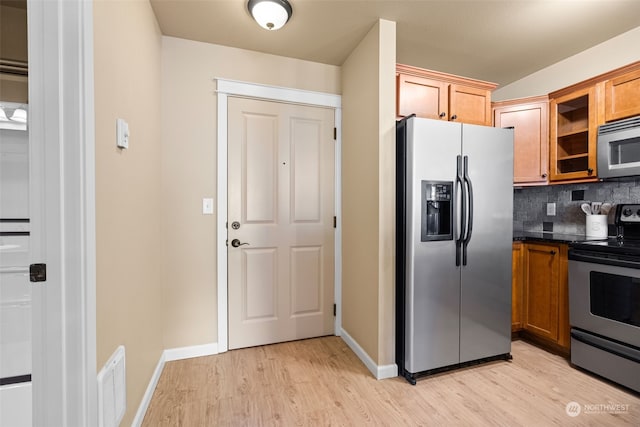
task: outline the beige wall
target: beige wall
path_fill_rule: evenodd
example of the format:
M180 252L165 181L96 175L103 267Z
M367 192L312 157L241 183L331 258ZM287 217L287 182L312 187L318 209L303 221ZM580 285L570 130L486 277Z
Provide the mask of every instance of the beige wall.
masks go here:
M168 37L162 37L162 178L162 208L159 213L162 219L163 251L162 273L164 288L164 310L162 322L165 348L183 347L217 342L217 294L216 271L216 215L202 215L202 197L216 197L216 113L215 77L221 78L331 93L340 93L340 67L332 66L270 55L244 50Z
M342 66L343 99L342 196L342 251L343 255L342 300L342 327L367 353L378 364L392 363L395 346L393 328L395 323L393 318L394 224L394 174L395 78L395 22L380 20L350 55Z
M497 101L545 94L571 85L633 62L640 60L640 26L550 66L494 91L492 95L492 100Z
M0 58L7 60L25 62L27 61L27 14L26 8L15 7L4 4L0 4Z
M395 222L396 196L395 177L396 169L395 165L396 95L396 22L380 20L379 98L379 198L378 202L379 210L379 255L378 322L379 336L377 361L379 365L395 364L395 237Z
M94 2L94 32L96 147L96 229L97 251L97 365L99 370L119 344L126 347L127 379L127 410L122 425L130 425L164 348L162 339L163 325L161 254L160 116L161 35L148 1L101 1ZM130 130L130 148L121 152L115 145L115 118L123 118L128 122Z
M0 59L12 61L20 61L26 63L28 54L27 43L27 21L26 8L18 8L0 4ZM0 73L0 101L24 103L28 103L28 84L26 76L8 74Z
M342 326L375 362L378 352L378 288L379 272L378 268L379 180L379 41L380 27L378 22L346 60L342 68L343 94L342 183Z

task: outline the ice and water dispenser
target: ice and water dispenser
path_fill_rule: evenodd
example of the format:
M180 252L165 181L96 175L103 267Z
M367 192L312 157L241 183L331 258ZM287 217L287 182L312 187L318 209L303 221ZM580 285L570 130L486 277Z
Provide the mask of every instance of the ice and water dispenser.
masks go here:
M453 182L447 181L421 181L421 241L453 240L453 234L452 225L453 213L452 194Z

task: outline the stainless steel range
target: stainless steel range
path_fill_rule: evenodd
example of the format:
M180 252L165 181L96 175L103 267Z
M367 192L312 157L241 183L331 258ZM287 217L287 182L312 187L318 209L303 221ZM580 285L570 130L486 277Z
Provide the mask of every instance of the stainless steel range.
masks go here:
M634 390L640 393L640 204L625 204L617 206L615 217L617 236L604 241L590 241L572 244L569 253L569 292L571 335L571 362L576 365Z

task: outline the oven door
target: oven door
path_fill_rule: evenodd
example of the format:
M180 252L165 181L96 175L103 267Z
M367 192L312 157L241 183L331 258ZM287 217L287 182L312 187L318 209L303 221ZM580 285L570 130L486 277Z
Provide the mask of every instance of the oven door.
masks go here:
M640 348L640 263L613 259L598 258L593 252L571 249L569 261L569 286L570 326Z

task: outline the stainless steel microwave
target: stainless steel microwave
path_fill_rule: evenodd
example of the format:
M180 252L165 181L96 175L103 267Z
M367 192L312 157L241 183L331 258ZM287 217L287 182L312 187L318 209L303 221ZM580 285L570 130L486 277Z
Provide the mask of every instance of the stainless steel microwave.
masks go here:
M598 177L603 179L628 176L640 175L640 116L620 120L602 125L598 127L597 154Z

